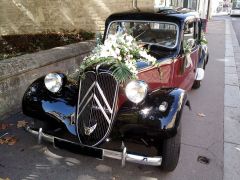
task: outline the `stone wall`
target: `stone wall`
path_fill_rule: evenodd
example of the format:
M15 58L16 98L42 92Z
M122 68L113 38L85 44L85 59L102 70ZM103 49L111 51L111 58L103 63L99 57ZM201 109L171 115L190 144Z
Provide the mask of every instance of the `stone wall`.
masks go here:
M70 73L74 71L79 65L83 58L91 51L95 44L95 42L91 41L82 42L75 44L70 45L47 50L32 54L28 54L21 56L13 58L0 61L0 121L3 117L3 116L20 109L21 105L21 101L24 93L29 85L35 80L40 77L50 72L59 72Z
M57 32L65 30L77 30L81 29L94 32L96 31L103 30L104 26L104 21L111 13L129 10L133 8L132 5L133 0L0 0L0 10L1 14L0 19L0 35L13 34L24 34L39 33L49 31L57 31ZM156 0L137 0L138 8L153 8Z

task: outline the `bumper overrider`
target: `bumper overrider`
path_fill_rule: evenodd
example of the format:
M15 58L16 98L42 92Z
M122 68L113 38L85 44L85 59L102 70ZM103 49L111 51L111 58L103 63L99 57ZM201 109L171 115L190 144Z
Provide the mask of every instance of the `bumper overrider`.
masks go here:
M56 147L69 150L70 151L76 153L93 157L100 159L104 159L104 157L121 160L121 164L123 168L124 167L126 162L138 163L139 164L154 166L160 166L162 162L162 157L160 156L148 157L132 154L127 153L127 146L126 148L123 142L122 147L122 152L105 149L94 147L87 146L70 141L50 135L42 132L42 128L39 128L39 131L37 131L28 126L24 129L28 132L38 137L38 143L41 143L43 139L44 140L48 142L53 143L54 147Z

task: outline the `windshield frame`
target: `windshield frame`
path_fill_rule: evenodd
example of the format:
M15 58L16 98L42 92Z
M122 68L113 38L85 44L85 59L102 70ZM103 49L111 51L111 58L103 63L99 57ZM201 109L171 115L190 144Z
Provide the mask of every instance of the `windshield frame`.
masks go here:
M113 20L115 21L111 21L108 25L105 38L104 41L106 40L109 34L109 30L111 26L113 23L124 22L140 22L145 23L143 22L148 23L164 23L172 25L175 25L176 27L177 33L176 37L176 41L175 45L171 47L168 46L164 46L157 43L145 42L141 42L149 45L154 45L156 46L165 48L170 49L175 49L177 47L179 38L179 34L180 28L178 24L173 22L165 21L154 21L148 20L150 21L144 20Z

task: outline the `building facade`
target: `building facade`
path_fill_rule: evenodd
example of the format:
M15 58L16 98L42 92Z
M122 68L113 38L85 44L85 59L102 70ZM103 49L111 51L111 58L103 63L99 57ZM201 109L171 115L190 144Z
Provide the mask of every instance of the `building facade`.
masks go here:
M129 10L133 8L133 0L10 0L0 0L0 35L19 34L32 34L46 32L51 32L72 31L80 29L93 32L100 31L104 29L104 23L106 18L111 14L115 12L125 11ZM137 6L140 8L153 8L156 0L137 0Z
M140 9L150 9L162 7L187 7L193 9L198 10L202 18L206 17L208 0L87 0L37 0L39 1L33 0L0 0L0 10L1 14L0 19L0 35L19 34L32 34L46 32L62 32L80 30L80 29L94 32L103 30L105 19L111 14L117 12L125 11L133 9L135 4Z

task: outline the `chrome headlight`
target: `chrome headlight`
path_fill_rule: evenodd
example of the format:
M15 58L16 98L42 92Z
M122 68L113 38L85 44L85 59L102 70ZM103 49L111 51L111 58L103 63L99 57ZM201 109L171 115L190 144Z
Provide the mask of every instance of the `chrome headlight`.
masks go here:
M134 80L136 81L132 81L128 83L125 89L125 93L128 99L133 102L137 104L138 103L142 101L146 96L147 94L148 86L144 81Z
M55 73L50 73L46 75L44 80L45 86L47 89L53 93L54 93L58 92L61 88L63 83L63 79L62 78L59 74Z

